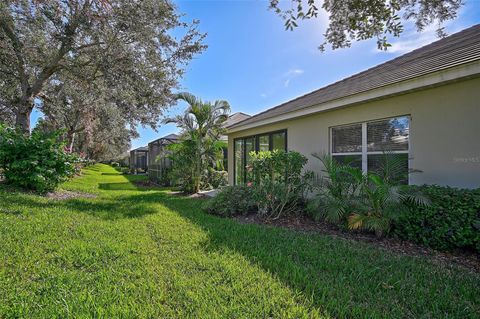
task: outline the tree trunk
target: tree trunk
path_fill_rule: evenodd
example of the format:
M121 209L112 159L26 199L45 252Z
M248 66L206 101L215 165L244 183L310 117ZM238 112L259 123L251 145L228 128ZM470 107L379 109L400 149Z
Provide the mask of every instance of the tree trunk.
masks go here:
M69 153L73 153L73 149L74 143L76 132L71 130L67 132L67 138Z
M20 129L23 133L28 134L30 134L30 117L32 110L32 108L25 109L20 107L20 110L16 111L15 116L16 117L15 122L16 120L15 126Z

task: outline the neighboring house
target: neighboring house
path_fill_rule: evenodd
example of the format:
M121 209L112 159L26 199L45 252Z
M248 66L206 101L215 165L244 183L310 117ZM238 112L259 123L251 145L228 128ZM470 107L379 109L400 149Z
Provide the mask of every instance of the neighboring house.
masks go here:
M231 114L225 122L223 123L224 127L229 127L238 123L251 117L252 116L242 112L238 112Z
M307 169L320 173L322 169L320 161L312 157L312 153L327 153L340 161L347 157L356 159L363 171L374 170L378 165L379 159L385 151L395 153L405 161L405 171L414 169L422 172L409 174L409 184L435 184L466 188L480 188L480 26L479 24L389 61L253 116L229 127L228 135L229 155L229 166L236 168L229 171L229 184L243 184L246 178L245 167L249 161L248 153L254 150L281 149L298 151L308 157Z
M171 144L176 142L180 137L176 134L170 134L153 141L148 144L149 157L148 164L149 169L148 170L149 179L157 182L161 181L171 165L171 161L168 157L168 153L167 146Z
M130 151L130 161L129 159L130 167L130 171L133 173L143 173L147 172L148 168L148 148L146 147L140 147L138 148Z
M153 141L148 144L148 174L150 179L158 183L162 179L169 168L171 167L172 163L168 155L167 146L178 141L180 136L176 134L170 134ZM225 127L235 124L250 117L250 116L240 111L229 116L227 120L224 123ZM227 159L228 157L226 148L224 151L224 156L225 160L224 165L225 170L227 170ZM227 136L224 136L220 139L227 141Z

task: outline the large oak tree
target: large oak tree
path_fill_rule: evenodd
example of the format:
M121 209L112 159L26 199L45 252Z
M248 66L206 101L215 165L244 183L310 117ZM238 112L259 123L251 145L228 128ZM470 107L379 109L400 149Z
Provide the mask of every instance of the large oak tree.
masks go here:
M27 133L30 128L30 115L35 105L41 105L47 88L55 83L55 76L60 72L86 83L100 81L107 89L108 98L120 112L133 126L137 123L155 126L162 112L172 101L171 90L176 87L186 64L193 56L205 49L202 43L203 35L196 30L196 21L189 24L183 22L174 5L169 0L5 0L0 3L0 115L5 113L5 120L14 120L17 126Z
M414 23L417 30L421 32L427 25L437 24L437 32L439 36L444 36L443 22L456 18L459 9L465 2L461 0L325 0L321 1L315 0L290 0L286 1L274 0L269 0L269 7L284 19L286 30L292 30L297 27L301 20L317 18L321 7L328 16L328 25L324 34L324 41L319 47L322 51L329 45L333 49L349 47L353 41L365 40L375 38L379 49L386 50L390 45L389 36L399 37L403 31L405 22L410 21Z

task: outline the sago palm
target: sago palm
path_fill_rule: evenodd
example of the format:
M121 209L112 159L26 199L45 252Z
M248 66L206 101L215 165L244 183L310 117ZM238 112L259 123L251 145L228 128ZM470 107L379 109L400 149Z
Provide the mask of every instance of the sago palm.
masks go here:
M405 208L405 204L409 202L414 205L429 205L429 200L423 194L416 192L406 185L402 185L401 181L405 180L409 176L402 176L401 172L404 171L404 160L392 153L385 152L381 162L377 171L364 174L357 178L360 186L360 196L355 197L355 202L354 209L348 218L348 227L351 229L363 229L375 232L377 236L381 237L390 230L392 221L395 220L401 210ZM408 171L404 173L408 175Z

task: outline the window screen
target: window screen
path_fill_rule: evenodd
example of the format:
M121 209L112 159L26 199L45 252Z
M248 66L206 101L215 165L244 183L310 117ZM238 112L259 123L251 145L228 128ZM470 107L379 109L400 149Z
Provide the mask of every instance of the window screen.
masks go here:
M266 151L278 149L286 151L287 141L287 130L277 132L267 133L260 135L235 139L234 144L234 182L236 185L243 184L251 178L247 172L246 167L251 161L251 152Z
M286 133L284 132L278 132L280 133L276 133L272 134L272 150L286 150Z
M410 120L408 116L398 117L361 123L345 126L331 127L331 152L332 158L341 163L348 164L352 166L361 168L365 172L372 172L378 174L384 174L388 173L390 178L402 183L408 183L409 163L409 128Z
M240 139L236 139L234 145L234 157L235 165L234 163L235 171L235 177L234 175L235 184L239 185L240 184L244 183L245 164L244 163L244 140Z
M400 117L396 118L383 120L367 123L367 146L368 151L408 151L409 131L409 121L408 117Z
M269 148L270 142L269 143L270 136L268 135L262 135L258 137L259 143L259 151L267 151L271 148Z
M332 153L353 153L362 151L362 124L356 124L354 125L336 127L332 128L331 132L332 136Z

